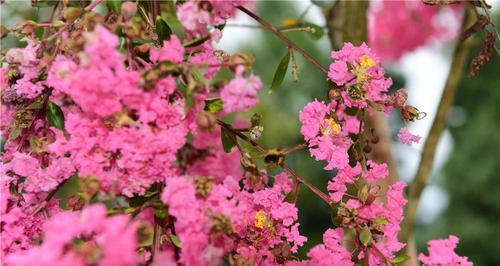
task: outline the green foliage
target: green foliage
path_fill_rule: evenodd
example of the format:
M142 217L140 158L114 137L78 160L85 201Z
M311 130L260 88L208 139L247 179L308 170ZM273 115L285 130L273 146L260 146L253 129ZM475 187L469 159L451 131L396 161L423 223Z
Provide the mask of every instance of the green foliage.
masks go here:
M50 101L48 101L47 105L46 116L47 120L51 126L53 126L61 130L64 130L64 116L63 112L60 107L56 104Z
M163 41L169 40L172 33L172 31L168 25L161 17L162 16L157 16L155 26L156 28L156 32L158 36L158 39L163 46Z
M281 60L275 71L273 79L270 87L269 90L270 93L275 89L279 87L283 81L287 71L290 59L290 50L287 50L287 51Z

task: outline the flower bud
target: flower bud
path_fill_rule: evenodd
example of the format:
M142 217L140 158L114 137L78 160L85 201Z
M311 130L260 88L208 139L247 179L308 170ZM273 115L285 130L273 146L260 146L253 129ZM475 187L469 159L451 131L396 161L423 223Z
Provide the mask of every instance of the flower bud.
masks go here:
M121 7L121 14L122 16L124 21L128 21L132 19L135 15L137 12L137 4L132 2L124 2Z
M256 126L252 128L250 132L250 137L254 140L258 140L261 136L264 129L262 126Z
M329 99L332 101L338 101L341 97L341 95L340 90L336 89L330 89L328 93Z
M203 112L198 113L196 120L197 125L199 126L202 131L210 131L215 127L216 123L216 118L214 114L205 111L201 111Z
M391 101L394 108L400 109L403 108L406 102L408 97L408 93L406 89L401 89L397 91L391 96Z

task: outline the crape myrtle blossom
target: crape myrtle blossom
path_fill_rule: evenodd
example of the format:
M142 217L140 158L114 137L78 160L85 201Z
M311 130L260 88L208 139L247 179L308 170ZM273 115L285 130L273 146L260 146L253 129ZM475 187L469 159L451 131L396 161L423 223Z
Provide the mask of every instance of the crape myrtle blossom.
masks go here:
M451 235L446 239L432 240L428 242L428 251L429 255L427 256L422 253L420 253L418 257L419 261L423 263L423 265L428 266L448 265L457 266L471 266L474 264L469 261L467 257L457 255L454 250L457 246L459 240L455 235Z
M330 102L313 100L300 111L301 132L313 158L325 162L325 170L336 170L336 175L328 181L327 194L309 187L332 207L334 226L323 233L323 242L306 251L307 259L300 260L297 254L308 238L301 234L297 196L306 183L281 163L282 172L270 171L261 164L270 153L283 151L276 148L265 149L256 143L261 134L253 134L255 128L263 129L257 114L249 121L238 116L259 102L258 93L264 84L239 53L231 55L214 47L223 34L223 24L236 14L238 5L248 5L247 1L189 0L170 5L169 15L180 19L169 38L160 42L150 39L162 27L145 21L134 2L123 3L121 11L110 7L106 16L86 9L99 2L93 1L77 18L71 18L65 6L60 6L63 26L43 26L50 35L23 33L28 45L7 51L0 72L1 121L0 131L6 142L2 147L0 177L0 237L2 262L7 266L22 265L158 265L214 266L228 263L232 265L356 265L364 261L371 265L386 265L406 245L397 241L406 200L403 196L404 183L398 182L382 189L381 185L390 173L387 164L370 159L366 156L378 136L364 124L366 116L378 111L387 113L400 108L406 122L418 119L418 109L406 105L407 94L404 89L388 96L391 80L385 76L380 60L366 44L357 47L347 42L340 51L334 51L328 77L334 86L329 92ZM419 255L424 264L465 263L466 259L452 254L458 238L429 242L429 256ZM405 141L416 141L413 135L403 132ZM154 6L147 6L147 12L154 11ZM219 76L230 76L222 81Z
M365 43L357 47L347 42L340 51L332 51L331 56L334 61L329 67L328 76L333 82L339 86L345 87L341 92L344 103L347 107L366 107L368 102L383 101L387 99L387 91L392 84L392 80L384 76L384 70L380 65L380 60Z
M407 128L406 127L402 127L404 128L401 128L398 134L398 137L403 144L410 145L413 143L417 143L419 142L421 138L420 136L411 134Z
M341 50L332 52L333 62L327 75L336 86L328 93L332 102L328 104L315 100L309 103L300 111L299 118L302 125L300 130L309 148L311 154L316 160L328 162L325 169L337 169L337 174L329 182L327 188L335 209L337 226L353 233L357 239L353 256L349 252L346 260L345 253L337 254L328 249L328 245L319 245L308 252L310 260L301 262L308 265L330 265L331 261L336 261L335 265L352 265L352 258L363 260L367 257L368 265L384 265L396 257L396 253L406 246L398 241L398 235L403 217L403 208L407 201L403 196L403 190L406 184L400 181L389 186L384 196L378 181L385 181L389 174L388 166L384 163L378 163L367 159L362 154L370 151L369 143L375 139L373 131L366 131L362 120L365 113L369 116L372 111L389 112L392 108L413 110L417 108L404 106L408 95L405 90L400 90L390 96L387 93L392 81L384 76L384 71L380 64L380 60L364 43L358 48L347 42ZM404 127L399 135L403 143L419 142L420 137L412 135ZM338 231L338 239L343 240L344 231Z
M369 44L375 52L385 60L398 60L404 53L412 51L427 44L437 41L441 42L448 41L458 36L458 29L462 12L461 12L463 5L458 4L447 6L432 5L427 5L420 1L378 1L371 4L369 10L369 23L368 30Z
M39 265L43 266L54 265L135 265L140 261L136 252L137 247L136 234L136 223L129 221L129 217L122 215L106 217L106 209L104 205L91 205L82 210L81 213L73 212L60 212L44 223L43 241L41 245L28 250L9 255L5 258L7 265Z

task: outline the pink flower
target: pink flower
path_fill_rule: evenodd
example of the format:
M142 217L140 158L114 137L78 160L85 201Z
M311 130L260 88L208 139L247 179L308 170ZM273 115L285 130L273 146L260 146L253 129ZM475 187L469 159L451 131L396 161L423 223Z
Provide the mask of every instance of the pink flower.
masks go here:
M401 128L398 134L399 140L400 138L401 143L408 145L411 145L414 141L414 143L418 143L420 141L421 137L421 136L411 134L407 128L406 127L402 127L404 128Z
M306 141L308 141L316 137L320 132L320 127L326 115L329 111L328 107L323 102L319 102L316 100L309 103L301 110L299 115L299 119L302 125L300 130Z
M93 205L85 208L81 213L69 212L61 212L56 214L47 221L44 226L44 239L42 244L23 251L10 254L6 257L6 262L10 265L81 265L90 264L123 266L132 265L136 265L139 261L136 251L137 247L136 236L136 223L130 221L129 217L120 215L110 217L106 217L106 208L102 205ZM90 257L83 253L84 247L86 252L99 255ZM80 239L80 242L75 242L74 239Z
M309 142L310 149L310 153L318 160L323 160L329 162L323 169L330 170L336 168L341 169L347 166L349 162L348 154L348 150L351 144L350 140L347 138L335 138L333 139L327 136L321 136L314 139Z
M180 63L183 61L185 49L184 48L180 41L175 35L171 35L170 41L163 41L163 47L158 49L154 48L150 50L150 57L153 62L167 61L171 61L173 63Z
M350 43L345 43L342 49L331 53L333 61L329 68L328 77L339 86L343 86L341 93L344 102L347 107L358 107L362 108L367 107L367 101L384 101L387 97L386 93L392 84L392 79L384 77L384 70L380 66L380 60L365 43L361 44L358 48Z
M259 77L251 74L247 77L243 76L244 67L242 66L237 67L237 68L235 77L227 84L223 87L220 93L220 96L223 102L223 108L226 113L240 111L244 111L250 107L255 105L260 101L257 97L257 92L262 88L262 83Z
M459 30L462 5L455 5L443 7L437 6L430 6L418 1L403 2L393 1L381 1L370 5L369 14L369 45L381 56L387 60L398 60L405 52L410 52L433 41L447 41L457 36ZM447 19L440 22L439 17ZM414 29L409 32L408 28ZM441 22L446 20L446 24Z
M348 166L338 171L337 176L333 178L329 181L327 189L328 189L330 197L335 203L341 201L344 195L347 190L346 184L350 184L354 183L357 179L356 177L360 175L362 171L361 172L361 167L359 163L353 168Z
M374 162L374 161L369 160L367 161L368 171L363 173L363 178L364 178L369 181L373 182L377 180L382 179L388 176L389 174L389 170L387 164L384 163L380 164Z
M469 261L467 257L459 256L456 254L454 250L458 244L459 240L456 236L451 235L447 238L449 239L432 240L428 242L428 251L430 255L426 256L422 253L419 254L418 259L426 266L450 265L451 266L471 266L474 264Z

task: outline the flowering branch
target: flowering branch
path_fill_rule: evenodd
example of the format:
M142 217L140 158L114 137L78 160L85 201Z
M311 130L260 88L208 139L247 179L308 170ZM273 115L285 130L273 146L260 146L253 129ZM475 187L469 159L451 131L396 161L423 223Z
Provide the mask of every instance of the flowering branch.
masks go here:
M448 112L454 101L465 66L474 41L472 37L469 38L459 43L455 49L452 59L451 67L437 111L423 149L420 163L415 177L409 186L409 193L408 197L409 203L407 209L405 221L402 231L402 241L406 242L410 239L413 232L417 209L422 192L426 185L432 171L434 163L435 151L442 133L444 131ZM472 22L473 18L471 8L468 8L462 26L462 30L466 29Z
M308 187L310 190L328 204L332 203L331 202L330 198L323 192L317 188L309 181L298 174L292 169L284 163L280 165L285 172L294 177L298 183L301 183ZM261 154L266 154L268 151L257 143L242 133L236 130L230 125L222 121L218 120L218 124L225 129L229 131L246 142L250 144L258 150Z

